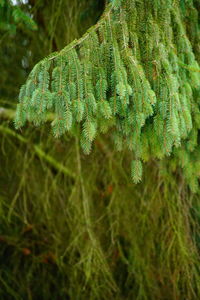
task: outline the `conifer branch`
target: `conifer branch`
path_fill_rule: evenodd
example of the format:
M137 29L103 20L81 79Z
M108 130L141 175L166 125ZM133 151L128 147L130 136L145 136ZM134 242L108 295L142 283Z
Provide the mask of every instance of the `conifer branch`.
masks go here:
M80 45L86 40L89 38L91 33L97 31L104 22L105 22L106 18L108 18L111 12L112 12L113 6L109 5L108 5L107 9L106 9L101 18L96 24L91 27L86 34L85 34L79 39L78 40L76 39L73 41L59 52L55 55L50 55L49 60L53 60L59 56L63 54L66 54L75 48Z
M21 88L20 92L15 121L16 128L24 126L28 120L38 126L46 121L49 111L54 117L52 127L54 136L58 137L80 125L81 130L80 139L84 153L89 154L91 150L93 141L98 133L112 130L113 138L116 149L120 151L127 147L133 152L132 177L134 182L140 182L142 174L142 161L148 160L152 156L160 159L173 153L178 147L184 147L197 133L200 128L200 123L198 115L200 115L199 100L200 67L183 23L183 13L178 0L169 0L162 4L162 9L160 9L160 1L152 1L151 6L147 0L113 0L107 6L99 22L88 30L82 38L74 41L59 52L52 54L37 64L31 72L25 85ZM186 153L195 147L185 147ZM189 142L196 146L197 142Z

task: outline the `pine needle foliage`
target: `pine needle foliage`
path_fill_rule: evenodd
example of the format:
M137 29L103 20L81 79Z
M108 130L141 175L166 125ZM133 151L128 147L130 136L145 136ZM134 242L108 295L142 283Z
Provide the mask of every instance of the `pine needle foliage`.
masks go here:
M4 32L11 34L9 35L14 35L16 32L17 27L21 25L30 30L34 30L38 29L36 24L30 15L26 13L21 9L19 5L16 6L12 4L12 1L8 0L1 0L0 3L0 31L6 33Z
M200 238L199 231L200 217L199 194L194 194L189 191L184 177L190 178L190 186L197 189L197 178L200 168L197 130L193 131L181 143L180 147L173 147L172 154L161 161L149 159L159 152L160 146L150 125L155 116L145 120L142 114L138 115L137 122L144 124L142 131L148 129L148 134L142 134L141 144L144 161L150 162L143 164L143 182L135 186L130 183L130 161L141 161L128 149L132 149L131 139L126 150L122 131L113 130L115 118L99 118L97 123L94 117L95 135L91 155L86 159L78 144L79 131L71 127L70 132L75 132L76 137L66 134L60 139L54 139L49 133L48 124L35 129L30 125L22 132L16 133L8 122L13 117L5 118L1 107L0 146L0 258L0 299L10 299L45 300L49 299L92 300L105 300L110 299L123 300L195 300L200 298L200 278L199 260ZM39 15L48 16L44 33L40 22L38 31L31 49L35 61L43 53L48 53L49 42L59 49L62 43L75 38L75 20L65 29L63 19L70 20L71 11L77 10L79 3L89 5L89 0L47 1L39 0L34 2ZM2 65L1 76L8 85L8 79L12 78L12 84L7 86L6 91L17 90L20 67L16 68L14 62L20 61L30 48L22 46L23 55L19 57L14 52L10 53L7 49L13 49L19 56L18 37L9 44L6 38L7 47L1 56L14 72L10 74L8 66ZM198 0L193 2L181 0L181 15L196 58L199 63L199 38L197 22L198 14L194 7L200 8ZM87 153L91 151L91 144L85 137L84 129L85 123L83 101L73 101L71 113L79 115L75 128L80 127L82 131L80 141ZM94 93L89 93L85 99L90 114L95 114L99 108ZM196 72L197 68L181 62L178 66L189 72ZM54 111L47 119L54 122L55 111L50 100L47 111ZM197 89L191 89L195 102L198 98ZM55 39L49 40L49 30L54 32ZM55 22L57 18L62 21L54 31ZM52 70L48 69L50 73L49 82L53 85ZM22 118L27 119L26 110L20 112ZM24 106L28 106L30 100L25 99ZM39 124L34 114L33 124ZM105 133L111 127L110 131L102 137L99 132ZM199 114L194 112L192 118L197 118ZM112 139L117 150L122 152L116 152L113 147ZM68 32L74 33L66 39ZM74 81L70 87L74 92ZM114 67L111 63L108 73ZM157 129L161 135L162 126ZM87 63L86 68L94 67ZM58 114L62 107L57 106ZM53 22L51 12L55 13ZM134 111L129 116L130 121ZM0 78L2 95L2 82Z
M113 0L106 8L99 22L88 30L82 38L74 41L59 52L51 54L36 65L30 74L26 83L21 89L15 122L16 129L24 126L27 120L39 125L45 122L48 112L53 112L55 116L52 126L54 136L59 137L68 132L76 134L76 128L81 128L81 145L85 153L90 153L93 141L98 133L111 131L118 151L127 148L133 152L132 175L134 182L140 181L142 173L142 161L148 161L151 157L161 159L172 154L178 166L184 160L184 171L192 190L196 190L199 173L190 161L199 160L198 139L198 131L200 127L200 82L199 47L194 48L194 43L200 33L195 1L163 0L150 1L144 0ZM193 25L196 25L190 42L187 32L192 30ZM185 17L189 20L185 26ZM193 15L197 16L194 21Z

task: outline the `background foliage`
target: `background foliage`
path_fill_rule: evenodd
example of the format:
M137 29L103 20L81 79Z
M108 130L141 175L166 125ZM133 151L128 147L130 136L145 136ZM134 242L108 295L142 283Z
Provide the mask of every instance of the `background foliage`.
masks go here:
M173 159L167 158L163 161L152 160L145 166L143 182L137 185L131 184L129 172L130 154L125 150L120 153L114 151L109 134L96 140L91 155L86 157L79 148L78 138L66 135L58 141L51 137L48 124L39 129L33 129L30 125L22 131L16 132L13 127L13 114L16 105L19 88L36 62L53 51L60 50L70 41L81 36L91 25L95 24L104 7L104 1L64 1L30 0L25 3L18 1L18 6L13 6L12 1L0 1L0 29L1 33L0 44L0 116L1 120L0 131L1 138L0 143L0 293L1 299L143 299L151 300L160 299L198 299L200 295L199 271L199 249L200 243L199 230L200 212L198 191L194 195L188 188L181 168L174 168ZM189 35L191 30L188 11L185 17ZM199 44L195 34L193 43L199 53ZM186 1L181 1L184 10ZM194 1L198 10L199 3Z

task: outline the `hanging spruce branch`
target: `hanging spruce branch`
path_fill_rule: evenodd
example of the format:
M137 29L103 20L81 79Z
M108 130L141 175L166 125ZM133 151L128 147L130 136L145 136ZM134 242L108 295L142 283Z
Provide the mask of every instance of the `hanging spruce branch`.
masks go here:
M127 147L133 152L132 175L134 182L140 182L142 174L142 162L154 157L159 158L170 155L173 151L178 159L180 154L179 147L187 155L192 156L198 143L197 138L200 125L200 113L199 109L200 97L200 66L196 58L200 54L193 52L192 45L187 36L184 24L184 13L179 0L156 1L138 0L113 0L107 7L100 21L87 32L80 40L76 40L59 52L55 53L38 63L32 71L25 85L21 88L15 122L16 129L23 126L27 120L39 125L45 121L48 112L53 112L55 116L52 126L53 134L58 137L68 132L73 132L78 123L81 128L81 145L85 153L90 153L93 141L99 132L106 132L111 128L117 151ZM190 168L189 178L197 178L198 174L189 163L185 168ZM194 10L193 1L188 4Z

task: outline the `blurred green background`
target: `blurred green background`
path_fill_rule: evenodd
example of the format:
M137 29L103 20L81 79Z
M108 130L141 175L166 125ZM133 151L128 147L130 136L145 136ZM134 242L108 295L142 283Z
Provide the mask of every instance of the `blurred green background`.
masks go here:
M24 83L28 74L36 62L50 53L61 49L72 40L79 37L91 26L97 22L105 7L105 0L36 0L18 1L0 0L0 299L4 300L19 299L23 300L98 299L176 300L200 299L200 274L199 261L200 239L199 233L200 215L199 193L193 194L189 189L180 169L173 169L173 159L167 158L161 162L153 160L145 166L143 182L134 186L130 180L129 163L132 155L125 150L120 153L114 151L109 134L97 138L91 155L85 156L79 148L79 141L70 135L58 140L53 138L50 129L50 124L34 129L31 125L21 131L14 131L13 120L20 86ZM196 9L200 10L198 1L194 1Z

